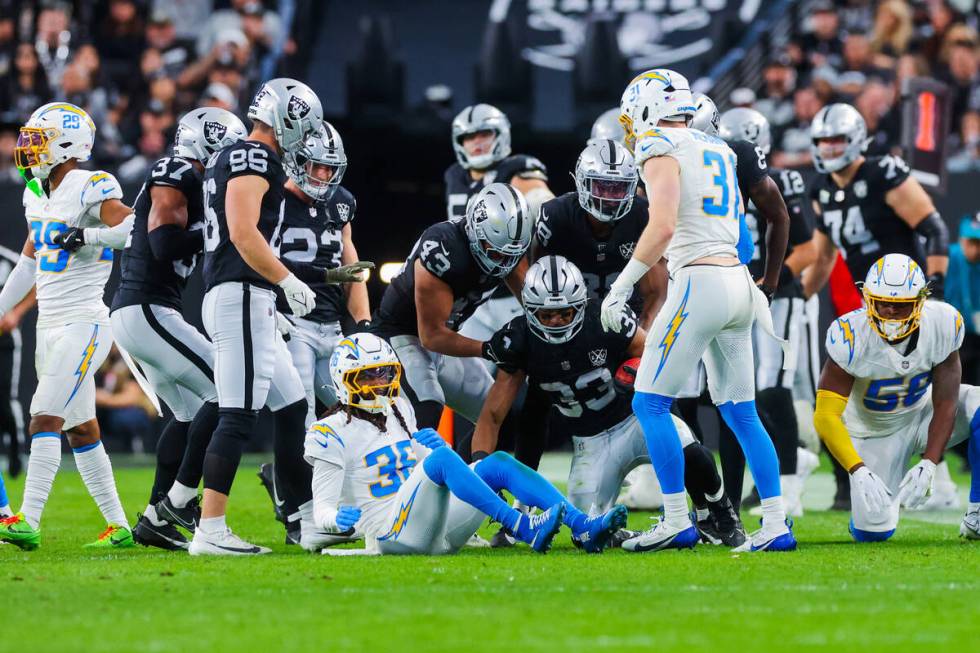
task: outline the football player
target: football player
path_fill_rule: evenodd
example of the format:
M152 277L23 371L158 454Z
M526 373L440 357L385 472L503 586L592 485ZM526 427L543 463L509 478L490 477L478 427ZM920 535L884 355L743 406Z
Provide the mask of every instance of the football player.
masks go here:
M803 449L803 465L797 475L799 432L793 398L793 390L798 356L791 354L786 357L779 342L762 333L757 324L753 332L753 344L756 355L756 388L759 411L768 431L774 438L781 471L781 485L787 513L794 517L802 515L802 481L818 463L817 456ZM801 272L815 260L812 238L813 229L804 212L806 196L804 180L798 171L770 168L767 173L777 185L787 207L790 220L789 236L786 253L770 308L776 333L791 343L803 343L804 300L799 279ZM769 123L761 113L749 108L735 108L724 113L720 118L719 135L725 142L748 141L768 156L771 146ZM767 222L759 217L757 209L750 199L745 216L753 247L748 267L753 279L761 279L765 273ZM734 446L728 460L735 459L725 477L727 489L740 497L745 463L738 448Z
M816 430L834 456L851 474L852 514L848 530L857 542L875 542L890 539L898 525L900 505L912 509L924 503L931 491L936 470L944 450L970 437L969 456L972 467L970 503L959 532L963 537L980 540L980 388L962 384L959 350L964 338L963 318L956 309L940 301L926 301L929 286L919 264L905 254L887 254L874 263L867 272L862 290L865 306L837 319L828 329L825 343L829 357L824 366L819 385L814 422ZM922 460L906 471L913 455L922 454Z
M12 309L36 284L38 307L36 359L38 382L30 411L31 448L22 506L18 514L0 522L0 538L26 549L35 549L40 543L40 519L61 460L61 434L65 431L80 475L108 525L92 546L114 548L135 546L115 485L110 461L101 442L99 425L95 417L95 383L93 374L107 357L112 341L109 312L101 299L111 271L112 247L122 247L132 223L132 210L121 202L122 189L109 172L80 170L80 164L90 158L96 127L87 113L73 104L49 103L36 110L20 132L15 150L16 165L34 176L22 195L29 232L20 259L0 293L0 315Z
M475 424L487 392L492 384L492 377L481 357L484 342L457 333L461 324L504 283L515 296L519 296L527 266L525 255L531 241L532 223L528 206L522 194L509 184L493 183L481 190L468 205L465 221L444 221L427 228L416 243L406 263L385 291L373 325L375 332L389 341L404 365L408 389L421 427L436 427L444 404Z
M329 366L340 408L311 426L306 438L306 459L313 467L315 515L318 527L327 532L364 535L369 553L438 555L454 553L467 543L487 516L505 525L520 540L543 554L564 522L589 552L601 552L608 544L613 533L626 524L627 510L620 505L593 519L578 510L544 478L501 451L468 466L431 428L417 429L411 404L399 397L401 366L389 343L369 333L358 333L342 340L335 349ZM540 515L527 515L509 506L497 493L506 489L523 503L544 510Z
M202 199L202 177L205 163L214 153L247 137L246 127L233 113L217 108L199 108L189 112L179 121L172 155L159 159L150 170L135 201L133 230L121 255L120 284L112 303L111 320L116 343L137 361L154 393L162 398L173 414L158 439L156 472L149 502L134 529L134 537L138 543L169 549L186 549L189 543L176 527L157 515L155 505L166 497L178 481L175 500L181 507L179 487L184 486L196 501L199 477L177 476L186 452L199 462L190 467L200 469L204 452L218 419L217 395L213 379L213 353L211 341L182 318L182 290L204 246L204 217Z
M288 169L281 232L280 254L285 265L316 292L316 306L306 317L288 317L289 338L287 347L304 386L307 400L306 428L314 421L317 398L329 408L336 403L329 377L329 356L342 335L340 318L347 311L362 327L371 318L366 285L358 276L358 271L373 267L371 263L358 261L351 234L351 224L357 207L353 194L340 185L347 167L347 158L340 135L330 123L324 121L316 134L309 138L297 158L298 167ZM289 515L296 515L296 508L283 499L277 489L283 482L276 479L274 463L261 465L259 476L272 500L277 517L287 528L287 543L301 543L300 523ZM278 310L287 315L290 311L283 297L278 297Z
M779 486L779 468L774 446L760 421L754 399L754 364L751 345L752 320L760 320L768 333L773 332L767 297L777 285L785 242L777 243L778 256L770 256L760 289L738 257L739 225L742 203L736 176L736 156L722 140L687 126L696 109L687 80L672 70L654 70L637 77L624 92L622 107L629 140L635 139L634 155L651 198L649 221L631 258L602 303L602 325L606 330L621 331L635 283L662 258L666 258L671 277L664 305L656 317L637 372L633 408L641 424L663 493L665 518L647 532L622 544L627 550L645 551L694 546L700 537L688 514L684 486L684 460L678 432L669 413L671 406L703 355L710 394L743 448L761 497L764 511L762 527L735 550L756 551L782 551L796 549L796 542L786 520Z
M207 448L203 468L204 489L201 516L188 550L193 555L252 555L270 551L240 539L227 526L225 518L228 496L245 444L252 434L259 409L266 405L278 413L274 449L283 491L299 509L304 522L312 524L309 469L302 459L302 439L307 409L305 390L277 327L276 288L281 289L294 317L303 317L315 307L315 292L278 259L278 236L281 225L287 167L298 167L297 153L322 124L322 108L317 95L302 82L286 78L269 80L260 88L247 112L254 125L247 138L223 150L209 160L204 173L204 279L206 290L202 310L203 323L215 347L214 373L219 405L219 422Z
M552 426L572 435L574 452L568 483L568 499L581 511L595 516L611 509L628 471L650 460L640 425L632 412L628 393L617 391L613 379L621 362L642 355L647 333L637 325L631 311L625 315L626 325L622 331L603 331L597 302L590 303L588 284L576 266L563 256L545 256L529 267L522 293L525 314L514 319L491 338L488 347L497 361L497 375L479 418L473 440L474 460L485 458L495 450L500 426L525 380L545 393L558 412ZM687 425L673 416L687 462L685 484L694 501L698 516L698 526L704 540L736 547L745 541L744 531L725 493L711 453L693 437Z

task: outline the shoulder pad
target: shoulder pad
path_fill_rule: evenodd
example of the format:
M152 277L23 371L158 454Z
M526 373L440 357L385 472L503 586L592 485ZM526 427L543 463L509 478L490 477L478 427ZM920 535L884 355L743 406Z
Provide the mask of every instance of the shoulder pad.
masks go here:
M461 246L456 236L457 227L448 221L433 225L426 229L420 238L418 259L427 270L439 278L445 277L453 267L459 265ZM469 258L469 251L464 253Z
M107 172L101 171L94 171L89 174L82 188L81 195L81 202L83 206L92 206L111 199L123 199L123 194L122 189L119 183L113 175Z
M500 180L509 182L512 177L516 176L524 178L530 178L547 180L547 168L540 160L535 157L527 155L513 155L501 162L500 169L509 178Z
M345 188L341 185L337 190L331 202L335 208L335 214L343 224L348 224L353 221L356 213L356 200L353 195Z
M825 344L829 356L844 370L850 372L858 356L858 321L867 319L864 309L858 309L840 317L832 323L828 329Z
M637 166L641 166L646 160L653 157L662 156L670 154L676 150L679 144L679 140L678 135L673 134L667 135L666 130L654 128L643 133L638 136L635 149L635 159ZM684 130L672 130L681 132Z
M323 448L329 448L333 446L337 446L344 448L346 445L338 430L341 421L346 422L346 416L341 412L337 412L323 419L313 423L309 428L310 433L314 435Z
M962 346L965 335L964 322L962 315L956 308L946 302L930 300L925 303L924 313L931 314L928 322L934 322L934 326L929 325L938 331L937 340L941 348L937 352L941 361L946 359L953 351L957 351Z

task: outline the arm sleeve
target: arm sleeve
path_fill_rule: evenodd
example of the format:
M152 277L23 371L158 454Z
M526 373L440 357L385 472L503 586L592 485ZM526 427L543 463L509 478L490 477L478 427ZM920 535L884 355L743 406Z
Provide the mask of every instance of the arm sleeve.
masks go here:
M33 286L35 281L36 260L33 258L22 255L9 275L0 293L0 316L8 312L24 298Z
M114 249L122 249L125 247L135 219L134 215L130 214L119 224L113 227L96 227L84 229L85 244L89 245L107 247Z
M325 531L332 533L341 532L336 523L336 518L342 491L345 473L343 468L332 462L316 459L313 465L312 491L314 503L314 520L317 526Z
M316 266L307 262L300 262L285 258L280 258L281 261L289 271L301 280L307 283L322 283L325 279L325 269Z
M203 229L190 230L182 228L175 224L164 224L149 232L148 237L149 245L154 257L161 261L178 261L198 253L203 249L204 242Z
M949 250L949 232L945 223L938 212L934 211L920 222L915 228L915 232L925 238L925 247L927 255L932 256L948 256Z
M843 413L847 403L847 398L833 392L821 389L817 393L814 417L814 426L819 436L833 456L846 470L850 471L857 465L863 462L854 447L842 418Z

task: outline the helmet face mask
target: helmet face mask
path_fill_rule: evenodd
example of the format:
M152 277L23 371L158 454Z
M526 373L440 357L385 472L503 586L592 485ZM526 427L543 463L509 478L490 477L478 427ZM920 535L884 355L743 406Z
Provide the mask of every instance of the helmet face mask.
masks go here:
M843 169L858 159L866 149L870 140L867 134L867 129L864 119L856 109L850 105L837 103L829 105L818 111L811 124L810 132L811 142L811 151L815 168L822 173L833 173ZM838 138L843 138L843 147L838 147Z
M562 344L570 341L580 332L584 324L588 293L586 284L579 269L563 256L545 256L534 263L528 270L522 292L522 298L529 327L537 337L550 344Z
M95 126L88 114L77 106L63 102L53 102L38 108L20 130L14 152L14 162L21 169L30 169L33 176L40 179L46 179L55 167L69 160L88 161L94 144Z
M633 157L623 146L611 140L591 139L577 160L574 176L579 205L595 219L602 222L614 222L625 216L632 206L638 180L638 174L633 162Z
M464 227L473 257L480 268L487 275L501 278L507 276L518 264L530 245L532 225L529 209L523 195L508 184L494 183L487 186L471 199L467 207Z
M877 261L869 271L862 288L862 292L870 325L877 334L888 342L896 342L905 339L918 328L924 305L929 293L924 274L918 264L907 256L898 254L889 254Z
M452 144L458 163L466 170L484 170L511 155L511 130L509 121L504 113L492 105L484 104L477 104L464 108L452 121ZM468 142L470 138L484 132L492 134L492 139L489 144L479 148L479 152L471 152L473 144Z
M370 333L356 333L340 341L332 354L330 362L330 375L338 401L342 404L372 413L388 414L400 393L402 367L390 345L382 339Z

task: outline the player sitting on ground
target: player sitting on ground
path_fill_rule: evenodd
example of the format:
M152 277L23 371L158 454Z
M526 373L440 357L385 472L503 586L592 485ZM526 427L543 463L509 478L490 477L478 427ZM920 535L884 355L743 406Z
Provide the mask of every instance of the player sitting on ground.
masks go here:
M605 332L601 327L598 303L589 304L586 283L580 270L563 256L545 256L529 267L522 294L525 314L514 319L492 337L487 346L497 363L497 374L478 421L473 441L473 460L483 458L496 449L499 428L525 380L545 393L558 411L554 425L571 434L574 448L568 484L569 499L576 507L592 515L610 510L629 470L650 460L641 426L631 409L631 395L616 390L612 377L623 360L642 355L647 333L636 324L632 311L625 316L629 323L622 332ZM686 423L672 415L682 444L686 467L685 485L691 494L698 513L697 525L704 541L736 547L745 542L744 530L725 493L712 456L693 436Z
M616 531L626 524L627 510L621 505L594 519L579 511L542 476L500 451L468 467L432 428L417 431L411 404L399 396L402 367L390 345L372 334L358 333L340 341L331 358L331 377L340 405L337 410L312 425L306 436L305 459L313 465L314 516L318 527L328 532L364 534L369 552L385 554L444 554L456 552L470 539L486 516L505 525L520 540L540 552L546 552L563 522L590 552L601 552ZM496 494L505 489L523 503L545 511L530 517L511 507Z
M946 449L970 437L969 456L973 468L969 507L959 532L971 540L980 538L980 388L961 384L961 365L958 351L964 338L963 317L947 303L926 300L928 287L921 267L905 254L890 254L878 260L868 272L863 288L865 307L838 318L827 331L826 347L829 355L820 379L814 422L816 430L834 456L851 475L852 513L849 529L856 542L885 541L894 534L899 518L899 504L911 509L925 502L931 491L936 467ZM906 468L913 454L922 454L922 460L907 472Z

